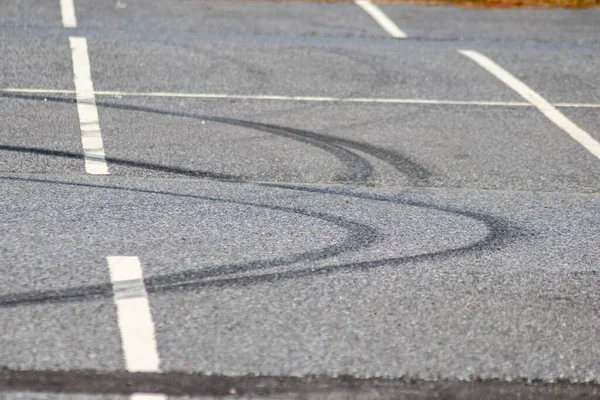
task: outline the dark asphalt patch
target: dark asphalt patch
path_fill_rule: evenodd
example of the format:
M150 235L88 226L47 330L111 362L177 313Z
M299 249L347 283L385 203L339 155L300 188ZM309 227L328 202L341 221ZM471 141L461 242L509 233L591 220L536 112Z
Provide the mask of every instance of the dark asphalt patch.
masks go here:
M96 394L161 393L172 396L188 395L193 396L258 396L270 398L325 399L428 399L449 400L453 399L472 400L538 399L555 400L588 400L600 398L600 384L571 384L563 383L547 384L536 382L502 382L495 380L479 381L475 378L470 382L448 381L429 381L393 379L359 379L348 376L337 377L317 376L296 377L286 376L226 376L181 372L150 373L106 372L87 370L63 371L23 371L4 369L0 371L0 391L15 391Z

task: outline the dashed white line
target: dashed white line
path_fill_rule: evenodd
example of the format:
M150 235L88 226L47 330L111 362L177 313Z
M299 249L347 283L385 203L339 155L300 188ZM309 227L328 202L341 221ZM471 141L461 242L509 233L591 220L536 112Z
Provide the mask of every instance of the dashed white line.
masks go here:
M284 101L315 102L365 103L416 104L494 106L525 107L533 107L534 105L528 102L481 101L477 100L470 101L452 100L422 99L382 98L351 98L339 97L305 96L263 95L246 95L215 93L192 93L170 92L137 92L115 91L95 91L95 96L130 97L198 98L203 99L265 100ZM5 88L0 90L0 93L4 92L9 93L52 94L75 94L74 90L45 89L23 88ZM590 103L552 103L556 107L587 108L600 108L600 104Z
M138 257L124 256L109 256L107 259L117 312L118 325L120 330L122 346L127 370L131 372L160 372L160 363L155 336L154 325L152 319L148 298L143 279L141 264ZM129 396L133 400L159 400L166 399L164 394L144 393L136 393Z
M72 54L75 90L80 127L82 144L84 153L85 167L87 173L95 175L104 175L108 174L108 168L106 163L102 137L100 129L98 113L95 100L95 96L91 73L87 42L86 38L82 37L69 37Z
M407 37L406 33L401 30L383 11L369 0L355 0L355 4L362 8L366 12L391 36L395 38L402 39Z
M590 135L570 120L540 95L506 70L484 55L476 51L468 50L460 50L459 52L474 61L508 86L533 105L550 120L591 153L595 156L600 159L600 143Z
M77 24L74 5L73 0L60 0L60 6L61 10L62 20L63 27L68 28L76 28Z

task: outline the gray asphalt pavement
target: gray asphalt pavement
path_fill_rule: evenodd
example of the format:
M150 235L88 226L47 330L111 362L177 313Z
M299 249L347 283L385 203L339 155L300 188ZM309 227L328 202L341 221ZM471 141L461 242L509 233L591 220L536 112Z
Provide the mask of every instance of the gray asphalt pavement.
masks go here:
M155 399L174 398L423 399L600 398L600 154L593 145L600 139L600 10L481 10L384 4L380 8L408 37L395 40L365 11L353 3L176 0L74 0L76 27L62 26L69 1L0 0L0 327L0 399ZM484 54L557 108L539 106L535 97L523 98L505 82L458 51L468 49ZM141 292L130 289L140 280L129 277L124 295L109 265L112 256L138 257L142 268ZM109 174L91 175L83 162L102 147ZM72 37L86 40L92 77L85 75L85 60L74 54ZM159 366L133 369L129 354L156 355ZM556 109L581 129L589 145L578 144L579 130L557 123ZM144 323L142 302L127 315L126 301L149 300L150 321ZM102 144L85 145L95 134L94 116L97 109Z

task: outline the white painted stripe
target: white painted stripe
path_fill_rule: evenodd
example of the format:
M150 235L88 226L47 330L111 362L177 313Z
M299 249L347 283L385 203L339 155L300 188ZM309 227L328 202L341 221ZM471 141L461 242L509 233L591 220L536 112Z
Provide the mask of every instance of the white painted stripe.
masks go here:
M307 96L260 95L246 95L228 94L206 93L183 93L161 92L130 92L108 91L97 91L96 95L111 96L136 97L163 97L186 98L221 99L262 100L296 101L315 102L367 103L395 103L418 104L437 104L460 105L493 105L516 106L532 106L528 103L524 102L505 102L483 101L455 101L451 100L417 99L383 98L355 98L333 97Z
M390 35L395 38L399 38L400 39L408 37L383 11L369 0L355 0L355 4L362 8L368 14Z
M72 54L74 77L74 82L76 91L77 107L80 125L81 137L84 155L86 173L97 175L104 175L108 174L108 170L106 162L97 109L95 99L94 89L91 77L91 71L86 37L69 37Z
M533 107L533 104L525 102L482 101L476 100L471 101L449 100L423 99L381 98L350 98L336 97L302 96L264 95L240 95L234 94L200 93L162 92L136 92L114 91L95 91L95 96L130 97L147 97L221 99L258 100L321 102L362 103L423 104L491 106ZM74 90L65 90L18 88L3 88L0 92L13 93L52 94L75 94ZM600 108L600 104L588 103L552 103L556 107L589 108Z
M120 331L123 351L127 370L133 372L159 372L159 359L153 324L147 295L143 279L141 264L137 257L115 256L108 256L107 260L114 294L114 299L117 309L118 324Z
M11 93L21 93L42 94L75 94L74 90L47 89L24 88L4 88L0 90L0 92Z
M600 159L600 143L585 131L574 123L536 92L486 56L478 52L470 50L459 50L460 53L470 58L508 86L533 105L550 120L595 156Z
M600 104L584 103L554 103L552 104L556 107L563 107L582 108L600 108Z
M117 315L125 361L127 370L133 372L159 372L159 359L151 313L143 278L141 263L137 257L111 256L107 258L113 288L114 298L117 309ZM166 395L157 393L135 393L130 395L129 400L167 400Z
M138 97L163 97L186 98L219 99L262 100L321 102L362 103L395 103L418 104L437 104L460 105L475 105L532 106L528 103L524 102L506 102L484 101L455 101L451 100L419 99L381 98L355 98L333 97L307 96L262 95L245 95L229 94L207 93L184 93L162 92L131 92L109 91L97 91L96 95L107 96Z
M132 400L163 400L167 399L167 396L163 394L153 393L135 393L131 395L130 395L129 399Z
M60 0L60 6L61 10L62 20L63 27L68 28L76 28L77 26L75 11L73 0Z

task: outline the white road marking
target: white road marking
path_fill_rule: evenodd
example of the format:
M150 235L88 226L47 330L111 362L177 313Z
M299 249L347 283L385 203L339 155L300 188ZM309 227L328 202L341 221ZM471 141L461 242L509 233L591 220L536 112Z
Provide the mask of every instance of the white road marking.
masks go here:
M118 323L121 334L122 344L127 370L133 372L159 372L159 358L154 333L154 327L151 315L140 262L137 257L119 256L108 256L107 260L114 294L114 299L118 313Z
M395 38L401 39L407 37L406 33L401 30L383 11L369 0L355 0L355 4L362 8L368 14L390 35Z
M162 394L154 393L133 393L135 394L130 395L129 399L132 400L164 400L167 398L166 395Z
M97 91L96 95L106 96L139 97L159 97L217 99L258 100L292 101L309 102L329 102L352 103L381 103L404 104L435 104L458 105L479 105L530 106L530 104L525 102L505 102L483 101L455 101L451 100L419 99L381 98L355 98L333 97L309 96L260 95L243 95L229 94L207 93L182 93L160 92L129 92L107 91Z
M138 257L122 256L109 256L107 259L117 312L118 325L120 330L122 346L127 370L131 372L160 372L160 363L155 336L154 326L150 310L147 294L143 280L142 268ZM166 399L164 394L144 393L135 393L130 396L131 400L159 400Z
M551 103L556 107L560 107L585 108L600 108L600 104L586 103Z
M517 78L484 55L476 51L468 50L459 50L460 53L470 58L508 86L533 105L550 120L595 156L600 159L600 143L585 131L575 124L540 95Z
M229 94L207 93L183 93L161 92L130 92L108 91L97 91L96 95L109 96L136 97L164 97L187 98L220 99L261 100L320 102L363 103L395 103L418 104L437 104L460 105L495 105L518 106L530 106L530 104L525 102L505 102L483 101L455 101L451 100L417 99L383 98L355 98L333 97L309 96L260 95L243 95Z
M49 89L44 89L24 88L5 88L0 90L0 92L11 93L17 93L46 94L75 94L74 90Z
M101 91L100 91L95 91L95 96L128 97L147 97L221 99L258 100L266 100L320 102L363 103L422 104L492 106L529 107L533 107L533 104L526 102L479 101L466 101L422 99L380 98L350 98L336 97L302 96L264 95L248 95L205 93L150 92ZM76 94L73 90L36 89L30 88L5 88L0 90L0 93L4 92L8 93L53 94ZM552 103L556 107L589 108L600 108L600 104L588 103Z
M77 26L75 11L73 0L60 0L60 6L61 10L62 20L63 27L68 28L76 28Z
M106 163L102 137L99 124L98 113L95 100L95 94L93 84L91 77L91 71L86 37L69 37L72 54L75 90L80 127L82 144L84 153L85 167L87 173L95 175L104 175L108 174L108 168Z

